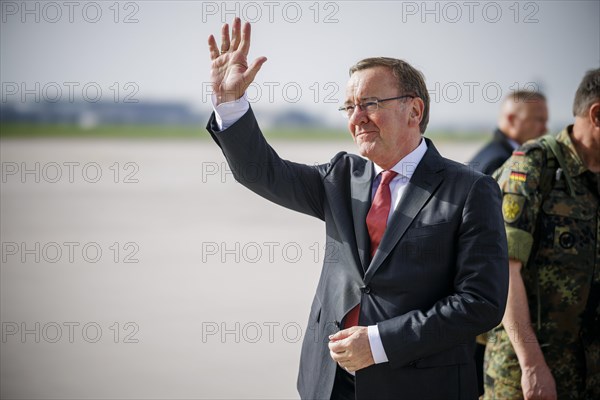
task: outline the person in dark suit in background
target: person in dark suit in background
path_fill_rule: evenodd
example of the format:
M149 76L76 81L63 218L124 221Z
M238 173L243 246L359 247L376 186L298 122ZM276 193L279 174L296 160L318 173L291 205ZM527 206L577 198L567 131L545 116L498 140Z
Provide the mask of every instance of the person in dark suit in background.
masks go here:
M477 171L490 175L504 163L511 155L514 150L527 141L542 136L546 131L546 125L548 118L546 99L543 93L523 90L510 94L503 100L497 128L491 141L478 152L468 164Z
M527 141L542 136L546 131L546 125L548 118L547 102L545 96L539 92L520 90L508 95L502 102L498 125L492 140L479 151L468 164L474 169L487 175L492 175L512 154L518 147ZM477 338L475 353L479 392L482 396L484 392L483 373L483 364L487 335L482 335Z
M340 110L348 119L349 129L362 157L340 152L327 163L319 165L305 165L281 159L265 139L244 94L267 58L260 57L248 66L247 57L250 45L250 25L235 18L230 39L228 24L223 25L220 48L213 36L209 37L214 112L206 127L224 154L236 179L251 190L275 203L323 220L325 224L327 246L337 249L335 256L325 258L302 347L297 387L302 399L474 399L478 396L472 350L475 336L494 327L501 321L507 299L508 273L507 247L498 186L494 180L465 166L442 157L429 139L423 137L429 118L429 96L421 73L402 60L381 57L362 60L351 68L346 100ZM249 179L246 170L261 170Z

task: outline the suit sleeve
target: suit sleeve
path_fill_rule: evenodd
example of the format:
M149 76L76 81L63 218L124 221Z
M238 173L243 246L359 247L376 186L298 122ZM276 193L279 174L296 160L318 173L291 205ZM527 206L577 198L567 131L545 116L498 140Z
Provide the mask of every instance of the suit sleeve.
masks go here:
M212 138L221 148L235 179L240 183L259 195L277 204L324 220L324 196L323 177L327 174L330 164L312 166L296 163L282 159L266 141L250 108L242 117L227 129L219 131L213 112L208 123L207 128Z
M454 274L453 293L439 300L429 309L414 310L403 315L378 323L379 330L385 350L392 368L399 368L423 358L438 354L451 362L453 355L444 353L455 351L457 345L473 342L476 335L487 331L500 323L505 309L508 290L508 263L506 237L502 219L499 187L490 176L479 176L472 185L462 210L461 223L455 238L456 254L456 270Z

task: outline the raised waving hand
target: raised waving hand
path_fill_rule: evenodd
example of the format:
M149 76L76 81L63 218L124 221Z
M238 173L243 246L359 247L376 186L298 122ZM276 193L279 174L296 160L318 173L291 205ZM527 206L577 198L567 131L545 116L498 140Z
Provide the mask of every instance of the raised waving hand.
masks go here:
M232 26L231 39L228 24L223 25L221 33L221 46L219 48L213 35L209 36L208 41L210 56L212 61L211 72L211 80L213 91L217 98L217 105L221 103L237 100L241 97L252 82L260 69L263 63L267 60L266 57L260 57L254 60L248 67L247 58L250 46L251 30L250 24L246 22L242 28L240 19L236 17L233 22Z

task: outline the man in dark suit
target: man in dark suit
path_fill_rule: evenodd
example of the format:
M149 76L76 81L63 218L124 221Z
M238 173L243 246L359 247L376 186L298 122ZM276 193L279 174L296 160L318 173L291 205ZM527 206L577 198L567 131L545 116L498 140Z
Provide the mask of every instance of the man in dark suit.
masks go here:
M243 94L266 59L262 56L248 66L246 59L250 44L250 26L235 19L230 40L228 24L223 26L220 49L211 34L209 41L215 112L206 126L212 137L221 148L237 180L258 194L278 204L325 221L327 245L336 249L335 255L324 259L322 272L310 313L301 353L298 390L303 399L471 399L478 397L472 350L475 336L497 325L502 317L506 301L508 282L506 239L500 207L499 188L493 180L462 165L441 157L430 140L422 137L428 122L429 98L422 74L404 61L387 58L366 59L352 67L346 101L340 109L348 118L348 126L362 156L339 153L326 164L310 166L281 159L265 140ZM260 170L248 180L247 167Z
M508 95L503 101L497 128L491 141L478 152L468 164L476 170L485 174L490 175L502 165L511 155L514 150L527 141L542 136L546 131L546 125L548 118L546 99L542 93L524 90L520 90Z

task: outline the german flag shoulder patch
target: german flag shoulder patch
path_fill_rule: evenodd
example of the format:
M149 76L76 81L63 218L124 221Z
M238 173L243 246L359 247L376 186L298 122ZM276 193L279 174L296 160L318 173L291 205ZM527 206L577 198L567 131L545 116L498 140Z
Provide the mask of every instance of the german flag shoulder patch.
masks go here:
M521 182L525 182L527 178L527 173L515 171L511 171L509 176L509 180L514 181Z

